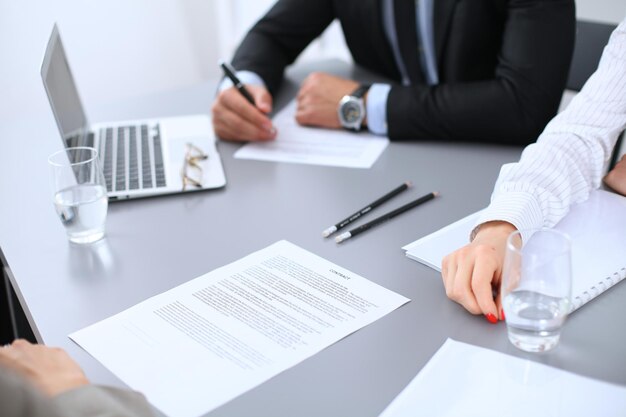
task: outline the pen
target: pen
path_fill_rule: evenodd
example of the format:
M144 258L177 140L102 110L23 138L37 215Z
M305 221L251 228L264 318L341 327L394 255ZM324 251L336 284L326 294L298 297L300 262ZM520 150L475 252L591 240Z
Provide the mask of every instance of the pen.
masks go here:
M336 243L340 243L346 240L370 229L387 221L396 216L422 204L440 195L439 192L432 192L417 199L379 217L348 232L343 233L335 238Z
M223 61L219 63L225 74L232 82L237 89L246 99L249 102L254 106L256 106L255 102L252 96L235 74L235 69L230 65Z
M327 237L363 216L373 209L394 197L412 186L412 183L410 181L406 181L401 185L378 199L362 209L353 214L349 216L345 219L335 225L328 228L322 232L322 237Z

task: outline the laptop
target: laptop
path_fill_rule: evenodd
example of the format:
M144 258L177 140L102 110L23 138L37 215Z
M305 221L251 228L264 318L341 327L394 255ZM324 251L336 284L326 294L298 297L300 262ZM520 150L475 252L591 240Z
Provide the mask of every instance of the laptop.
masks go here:
M138 120L119 121L104 123L90 124L84 110L67 60L58 29L55 23L48 43L41 68L43 83L65 147L88 146L97 148L105 178L108 196L111 200L142 197L201 190L223 187L226 181L220 157L215 146L215 138L209 117L205 115L193 115L178 117Z

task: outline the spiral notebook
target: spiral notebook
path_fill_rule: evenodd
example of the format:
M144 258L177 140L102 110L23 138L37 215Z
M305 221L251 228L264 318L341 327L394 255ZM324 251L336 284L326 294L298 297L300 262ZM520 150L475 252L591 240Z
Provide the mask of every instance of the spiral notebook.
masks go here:
M573 206L567 216L558 223L554 228L568 234L572 239L572 311L577 309L626 278L626 198L603 190L595 190L587 201ZM468 243L470 234L481 212L477 212L403 247L408 257L439 271L443 257Z

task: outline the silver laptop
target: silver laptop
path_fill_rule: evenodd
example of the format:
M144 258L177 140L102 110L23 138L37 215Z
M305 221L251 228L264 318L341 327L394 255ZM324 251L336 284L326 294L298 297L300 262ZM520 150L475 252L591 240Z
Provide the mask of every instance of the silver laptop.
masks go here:
M220 157L216 150L214 134L208 116L202 115L89 124L70 70L58 29L55 24L48 43L41 70L44 85L65 146L91 146L98 150L106 182L108 195L111 199L134 198L224 187L226 181Z

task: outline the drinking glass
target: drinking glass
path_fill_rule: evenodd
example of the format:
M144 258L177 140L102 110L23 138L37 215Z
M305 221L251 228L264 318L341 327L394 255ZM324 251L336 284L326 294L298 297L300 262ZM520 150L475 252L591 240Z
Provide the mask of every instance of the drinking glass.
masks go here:
M538 229L540 230L524 231L523 235L532 237L522 246L521 231L512 232L507 241L501 287L501 296L507 324L508 337L512 344L524 351L533 352L541 352L550 350L558 344L562 327L571 307L570 303L572 274L571 259L571 240L566 234L550 229Z
M105 223L108 205L107 192L104 177L101 169L97 150L89 147L71 147L51 154L48 159L51 174L54 205L70 241L81 244L94 242L104 237Z

